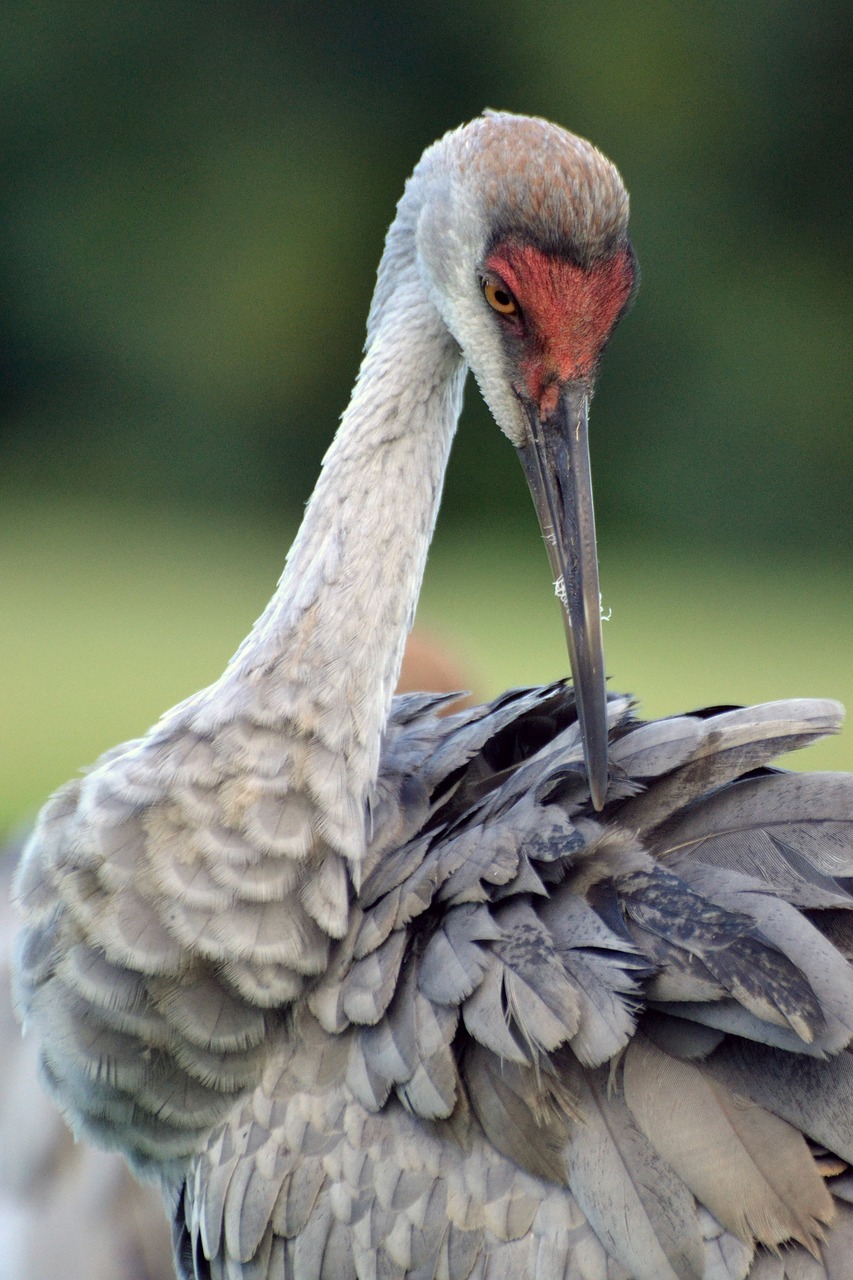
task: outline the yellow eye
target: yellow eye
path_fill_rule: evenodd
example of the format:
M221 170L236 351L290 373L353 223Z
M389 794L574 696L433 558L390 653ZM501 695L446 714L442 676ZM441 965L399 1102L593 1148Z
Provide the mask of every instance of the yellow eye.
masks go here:
M484 295L488 303L494 310L503 315L510 316L518 314L519 308L515 299L506 287L502 284L493 280L484 280L483 286Z

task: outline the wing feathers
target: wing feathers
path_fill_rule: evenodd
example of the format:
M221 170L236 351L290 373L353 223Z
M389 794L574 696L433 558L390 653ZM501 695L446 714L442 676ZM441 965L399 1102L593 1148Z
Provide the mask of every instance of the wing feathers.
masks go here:
M568 1146L568 1177L575 1197L609 1253L619 1260L634 1280L703 1280L703 1250L695 1203L691 1194L641 1131L622 1099L609 1091L606 1071L573 1074L572 1085L578 1090L581 1112L580 1121L573 1127Z
M782 1117L828 1149L853 1164L853 1058L848 1051L823 1061L803 1057L766 1046L729 1038L708 1062L708 1069L735 1090Z
M620 809L620 821L644 835L660 828L672 815L702 794L768 762L780 754L806 745L820 736L837 731L843 717L843 707L829 700L791 700L722 712L705 721L701 741L686 763L641 795L625 802Z
M491 706L436 720L431 700L408 699L391 714L377 787L367 803L341 792L337 735L346 727L318 703L304 733L280 722L293 691L274 689L267 701L229 685L220 708L200 698L175 711L151 737L110 753L86 779L63 790L45 813L18 881L28 919L18 990L48 1039L46 1075L97 1135L131 1146L140 1162L166 1161L169 1196L185 1181L183 1213L198 1277L247 1280L719 1280L756 1280L849 1280L851 1145L853 1002L853 780L769 773L774 755L838 727L836 704L810 701L695 714L638 726L625 699L610 700L612 782L604 811L591 812L572 693L561 685L509 694ZM366 828L371 842L362 866L352 870Z
M672 1058L641 1036L635 1037L624 1058L624 1085L626 1102L645 1135L694 1194L730 1230L740 1238L774 1246L792 1237L813 1251L833 1213L832 1201L801 1135L786 1122L738 1096L694 1064Z

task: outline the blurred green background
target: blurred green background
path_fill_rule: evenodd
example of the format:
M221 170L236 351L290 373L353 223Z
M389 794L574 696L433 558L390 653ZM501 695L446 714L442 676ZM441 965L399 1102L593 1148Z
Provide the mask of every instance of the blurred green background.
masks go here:
M638 303L609 350L591 425L612 683L635 692L650 715L711 703L810 693L853 699L849 640L853 634L850 242L853 7L847 2L726 4L668 0L543 3L242 3L47 1L6 4L0 17L0 114L4 129L0 271L0 592L0 826L25 816L50 788L114 741L140 732L168 704L214 678L269 594L358 364L363 326L382 240L404 180L426 143L487 105L546 115L593 139L620 167L632 194L634 240L644 276ZM470 388L420 616L460 654L480 695L565 670L559 619L520 469ZM843 737L808 754L821 768L849 766L853 753Z

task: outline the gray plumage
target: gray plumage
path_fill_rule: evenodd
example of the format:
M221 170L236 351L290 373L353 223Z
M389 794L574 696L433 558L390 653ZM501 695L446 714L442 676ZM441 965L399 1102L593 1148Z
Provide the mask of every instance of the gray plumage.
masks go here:
M145 738L116 749L47 804L23 860L17 890L24 921L16 984L27 1027L40 1038L43 1076L74 1125L162 1184L172 1218L179 1275L202 1280L734 1280L848 1279L851 1055L853 1004L848 878L853 874L853 778L774 773L772 759L838 728L841 710L831 701L801 701L637 723L625 697L597 705L597 659L587 653L569 579L560 580L581 699L560 683L438 719L442 698L390 696L422 574L467 361L500 425L521 452L555 558L574 547L539 470L560 451L538 441L559 414L580 439L597 357L631 290L626 197L616 172L592 147L544 122L488 115L428 150L403 196L379 272L362 372L275 597L219 681L170 712ZM553 264L572 296L568 346L537 329L563 303L547 284ZM610 777L601 789L598 715L608 724ZM519 270L521 311L497 269Z
M38 1045L33 1036L21 1041L13 1012L9 976L16 927L11 907L11 880L22 844L18 840L0 849L0 1277L4 1280L47 1280L60 1275L72 1280L170 1280L174 1275L171 1244L159 1189L138 1183L119 1154L102 1152L84 1142L75 1143L59 1112L38 1084Z

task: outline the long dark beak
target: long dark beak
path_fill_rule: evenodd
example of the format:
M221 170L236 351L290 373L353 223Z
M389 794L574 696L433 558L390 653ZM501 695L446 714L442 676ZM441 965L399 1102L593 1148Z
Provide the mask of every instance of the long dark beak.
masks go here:
M543 422L538 405L524 401L530 429L530 439L519 451L539 519L563 613L585 759L593 805L597 811L603 807L608 780L606 696L596 540L588 444L588 392L582 385L567 382L560 390L556 405Z

